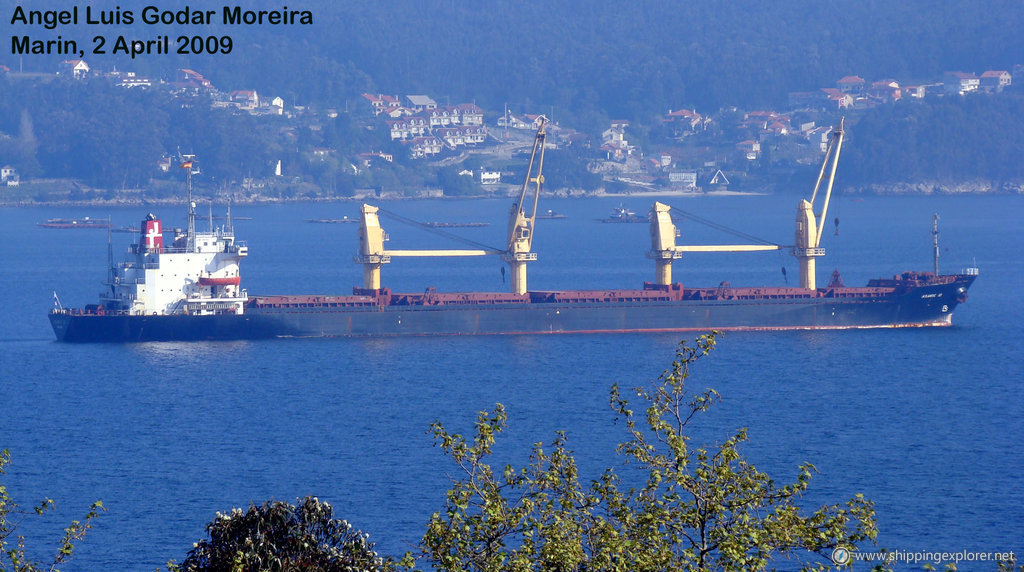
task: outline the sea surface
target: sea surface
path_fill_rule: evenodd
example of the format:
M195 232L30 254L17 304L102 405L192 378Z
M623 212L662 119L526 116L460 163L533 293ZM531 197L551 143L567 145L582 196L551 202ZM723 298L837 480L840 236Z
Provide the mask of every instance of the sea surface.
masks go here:
M26 517L21 526L32 554L48 563L62 528L100 498L108 509L77 548L67 570L154 570L172 559L181 561L218 511L313 494L335 506L336 514L367 533L383 554L399 555L415 546L431 513L443 509L445 487L458 472L426 432L435 419L460 432L470 432L476 413L504 403L510 426L495 450L495 465L526 464L529 446L564 428L586 479L622 462L613 449L626 433L608 408L608 388L648 384L670 365L677 343L691 334L438 337L375 340L303 339L252 342L73 345L56 343L46 317L56 294L64 307L94 303L105 275L108 247L104 231L43 229L35 223L56 217L110 217L116 225L135 225L152 209L168 227L184 225L184 207L118 208L0 208L0 277L4 310L0 326L0 448L10 449L13 462L0 482L26 508L49 496L58 509L44 518ZM744 454L779 483L795 480L802 461L818 467L802 506L811 509L861 493L876 502L880 547L903 551L1024 551L1024 196L874 197L834 198L823 242L829 253L817 266L820 284L838 267L847 286L932 266L931 215L940 214L941 270L953 273L976 263L981 273L949 328L727 333L689 379L692 389L716 388L723 400L694 425L694 444L715 445L743 426L750 430ZM249 294L344 294L361 281L361 270L352 260L357 248L356 225L307 223L308 218L358 217L357 202L235 206L236 234L250 246L241 274ZM540 259L529 267L530 289L635 288L654 276L647 225L598 223L621 203L643 214L654 199L632 196L627 199L543 199L540 207L567 214L567 219L538 221L534 248ZM774 243L792 244L797 196L672 198L667 203ZM691 254L675 264L674 278L690 286L795 284L799 273L793 257L782 253ZM384 268L383 283L396 291L507 289L497 258L397 260ZM492 223L448 231L489 246L503 246L509 200L384 201L383 209L422 221ZM384 218L392 248L465 248L460 244ZM682 223L679 244L740 241L688 221ZM113 234L114 259L120 259L132 234ZM993 564L961 563L960 570L995 570Z

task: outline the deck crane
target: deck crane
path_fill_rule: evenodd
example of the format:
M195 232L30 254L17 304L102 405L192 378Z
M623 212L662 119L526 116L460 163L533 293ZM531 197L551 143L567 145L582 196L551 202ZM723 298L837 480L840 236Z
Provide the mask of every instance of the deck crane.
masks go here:
M830 140L812 196L810 200L802 199L798 205L795 229L796 243L791 252L799 260L801 288L816 290L815 271L815 258L825 254L825 249L819 246L831 194L844 132L843 123L841 119L839 127L831 133ZM684 252L741 252L781 250L782 246L775 244L695 245L676 246L675 240L679 233L671 218L672 207L656 201L651 214L651 233L652 247L647 256L655 261L657 284L665 286L672 283L671 265L673 261L681 258ZM813 206L831 161L831 165L820 214L815 216Z
M815 258L825 255L825 249L820 247L820 242L835 178L838 161L844 135L844 121L841 117L838 127L830 133L830 139L810 201L802 199L798 205L795 229L795 245L792 252L800 264L800 283L802 288L814 290L816 286L815 269ZM812 210L831 160L831 165L828 175L828 181L824 196L820 213L816 217Z
M528 168L519 199L512 207L509 220L507 245L505 250L487 248L455 250L393 250L384 248L384 243L388 241L387 234L380 225L379 207L366 204L362 206L359 234L360 252L354 259L363 266L363 289L376 291L381 289L381 266L391 262L392 257L433 257L501 255L511 268L511 281L512 293L526 294L526 263L537 259L537 254L530 251L540 189L543 182L542 168L543 164L546 117L541 117ZM525 214L524 205L530 184L535 184L530 215ZM537 174L532 177L535 164Z
M363 288L369 290L381 290L381 268L383 264L390 263L392 257L452 257L498 255L504 254L504 251L493 249L455 249L393 250L384 248L384 243L389 239L380 224L379 217L379 207L363 204L359 231L360 245L360 254L356 256L356 262L363 265L364 282Z
M527 277L526 262L537 260L537 254L531 251L539 194L544 180L542 172L544 157L547 119L544 115L538 117L538 128L526 173L519 198L510 211L507 248L502 258L511 266L511 292L517 294L525 294L527 290ZM528 216L525 212L524 205L531 183L533 187L532 207ZM536 164L536 175L532 174Z
M671 264L675 260L681 258L684 252L745 252L779 250L781 246L774 244L695 245L675 245L675 238L680 234L671 218L671 207L657 201L652 209L651 218L651 228L652 250L647 253L648 258L652 258L655 262L656 272L656 283L665 286L672 284Z

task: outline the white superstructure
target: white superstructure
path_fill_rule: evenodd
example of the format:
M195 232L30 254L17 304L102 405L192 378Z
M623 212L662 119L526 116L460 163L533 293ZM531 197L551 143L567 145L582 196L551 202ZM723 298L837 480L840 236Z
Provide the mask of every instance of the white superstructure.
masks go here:
M170 247L164 247L162 222L151 214L142 222L140 241L130 246L128 260L113 266L107 290L101 294L101 303L109 310L122 311L135 315L167 315L180 314L199 315L225 313L243 314L247 292L240 287L239 263L247 254L247 248L244 244L236 242L230 224L205 232L197 232L191 229L177 233Z
M164 245L162 223L151 213L141 223L139 242L130 247L126 261L115 265L111 259L107 289L100 294L101 305L108 310L138 315L189 315L242 314L248 293L240 287L239 262L248 254L246 245L235 241L229 210L224 227L214 228L211 214L209 231L197 232L195 226L195 204L192 200L192 176L198 172L190 155L181 165L187 176L188 223L184 233L178 228L169 248Z

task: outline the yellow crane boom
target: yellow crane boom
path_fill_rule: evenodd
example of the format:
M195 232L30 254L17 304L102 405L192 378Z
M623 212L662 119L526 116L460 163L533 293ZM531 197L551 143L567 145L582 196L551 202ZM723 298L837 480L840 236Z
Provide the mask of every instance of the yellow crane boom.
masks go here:
M795 244L792 248L792 254L799 260L801 288L816 289L815 268L815 258L825 255L825 249L819 246L833 188L844 135L844 121L841 117L839 125L830 135L830 139L810 201L803 198L798 205L795 226ZM656 284L669 285L672 279L671 266L673 261L680 258L684 252L744 252L781 250L781 246L772 244L708 245L696 245L676 246L675 240L679 233L670 216L671 206L655 202L651 215L651 231L652 247L647 256L656 262ZM828 180L824 189L821 210L817 216L814 212L814 205L827 175Z
M681 258L684 252L743 252L779 250L781 246L772 244L692 245L676 245L675 240L679 233L677 228L671 219L670 211L672 207L657 201L652 208L651 219L651 227L652 249L647 253L648 257L655 260L656 272L655 283L662 285L669 285L672 281L672 270L671 265L674 260Z
M816 289L816 267L815 258L825 255L825 249L820 247L820 242L834 182L844 135L844 118L841 118L839 125L830 135L830 141L810 200L802 200L798 203L795 230L795 245L792 252L799 262L801 288ZM820 213L816 216L812 210L830 163L831 167L828 174L828 181Z
M547 118L541 115L538 119L538 127L529 163L518 201L512 207L509 220L507 249L503 257L510 267L512 293L525 294L527 290L527 262L537 260L536 253L531 252L534 228L540 191L544 181L543 172ZM533 189L532 207L528 215L525 211L524 206L531 184Z
M536 219L540 190L543 183L543 167L547 117L541 116L526 175L518 201L511 209L506 250L488 249L457 249L393 250L383 247L388 238L380 224L378 207L366 204L362 206L359 234L360 250L354 260L363 265L364 277L364 289L378 291L381 287L381 269L383 264L390 263L392 257L450 257L500 255L510 264L512 293L526 294L526 263L537 259L537 254L531 252L534 225ZM529 215L525 211L524 206L531 184L534 191Z

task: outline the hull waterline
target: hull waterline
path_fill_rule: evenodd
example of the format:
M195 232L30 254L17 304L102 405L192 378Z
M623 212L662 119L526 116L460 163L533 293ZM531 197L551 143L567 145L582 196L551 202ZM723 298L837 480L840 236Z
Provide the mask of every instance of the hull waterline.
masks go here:
M912 286L881 293L878 288L846 288L841 291L819 291L814 297L767 297L763 292L737 288L718 299L641 299L640 291L618 291L618 297L586 300L577 292L531 293L516 302L500 299L471 303L474 294L412 295L317 297L253 297L242 314L147 316L67 311L55 311L49 316L58 340L72 342L108 342L250 340L290 337L392 337L396 336L678 332L701 330L780 330L947 326L952 323L952 315L975 277L960 274L941 284Z

